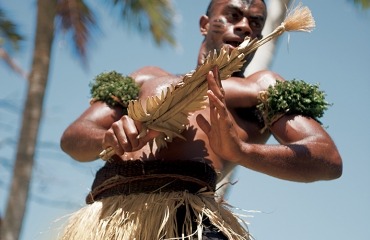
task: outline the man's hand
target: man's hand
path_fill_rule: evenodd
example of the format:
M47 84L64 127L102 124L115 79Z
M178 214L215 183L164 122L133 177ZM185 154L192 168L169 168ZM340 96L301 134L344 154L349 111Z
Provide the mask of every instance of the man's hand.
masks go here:
M214 152L222 158L226 160L237 161L234 157L240 152L240 148L241 142L235 129L230 115L226 107L225 98L225 93L222 87L217 65L207 76L208 86L208 92L210 112L210 121L207 121L203 115L198 115L197 120L199 127L207 134L209 141L211 147Z
M113 123L111 127L107 131L104 136L103 143L103 148L106 149L110 147L114 150L115 154L122 155L126 152L132 152L136 151L140 149L144 146L151 140L158 136L160 133L156 131L152 130L148 130L147 134L145 136L138 138L143 125L139 122L134 120L125 114L121 119Z

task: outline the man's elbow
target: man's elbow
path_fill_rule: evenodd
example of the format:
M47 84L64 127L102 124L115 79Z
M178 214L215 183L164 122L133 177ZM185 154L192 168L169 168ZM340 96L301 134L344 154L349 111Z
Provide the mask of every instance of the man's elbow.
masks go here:
M306 175L302 180L302 182L310 183L312 182L330 180L334 180L340 178L342 175L343 168L342 163L341 157L339 155L335 155L337 156L334 156L329 159L324 159L319 162L323 162L317 166L316 170L312 171L311 174Z
M341 164L337 164L335 167L335 168L332 172L332 178L330 179L337 179L341 177L343 172L343 168L342 163Z
M61 137L60 142L60 146L63 151L68 154L73 150L73 141L69 130L67 129L63 134Z
M66 132L62 135L62 136L60 140L60 147L62 150L64 152L74 159L78 161L79 161L78 157L74 155L74 145L75 145L72 140L71 140Z
M337 179L341 177L343 172L343 165L342 160L340 155L337 152L333 154L329 164L327 164L327 172L326 176L327 176L326 180L332 180Z
M73 134L71 134L71 131L66 130L63 134L60 140L60 147L62 150L64 152L74 159L80 162L83 162L92 161L91 157L87 157L83 155L81 151L78 151L76 144L76 142L74 139Z

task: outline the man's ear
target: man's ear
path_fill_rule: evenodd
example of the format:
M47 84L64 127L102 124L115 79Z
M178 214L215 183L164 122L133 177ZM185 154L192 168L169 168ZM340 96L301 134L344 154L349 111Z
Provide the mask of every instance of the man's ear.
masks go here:
M209 17L205 15L202 15L199 21L200 29L201 34L204 36L206 36L208 32L209 24Z

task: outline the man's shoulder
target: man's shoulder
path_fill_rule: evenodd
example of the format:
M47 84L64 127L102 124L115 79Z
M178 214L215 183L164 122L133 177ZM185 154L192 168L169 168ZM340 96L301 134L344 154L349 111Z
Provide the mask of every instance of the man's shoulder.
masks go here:
M275 84L277 80L284 81L284 80L280 75L275 72L268 70L263 70L256 72L245 77L245 80L255 83L259 85L261 89L266 89L269 87L267 86L273 85Z
M255 72L249 75L245 76L245 79L248 79L257 81L262 78L266 78L275 79L281 80L283 78L278 74L270 70L262 70Z
M136 80L135 81L137 82L140 83L156 78L158 78L166 76L170 76L173 75L166 71L161 68L154 66L145 66L141 68L140 68L129 75Z
M226 80L230 80L238 85L246 85L251 86L253 85L257 92L258 91L264 90L268 88L268 86L276 84L276 80L284 81L284 80L281 76L276 73L272 71L266 70L263 70L256 72L247 76L233 76Z

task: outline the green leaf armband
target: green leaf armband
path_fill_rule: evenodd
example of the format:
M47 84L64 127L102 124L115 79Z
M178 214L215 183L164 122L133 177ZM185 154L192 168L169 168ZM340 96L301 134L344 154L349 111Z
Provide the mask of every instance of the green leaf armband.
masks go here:
M318 118L321 118L330 104L325 101L325 93L319 90L318 85L309 84L301 80L293 80L289 81L277 81L275 85L270 87L265 91L260 91L258 98L260 103L256 106L260 112L264 120L265 126L262 130L262 132L271 126L276 121L285 114L298 114L313 118L321 124Z
M112 107L119 105L123 107L123 108L127 108L129 101L138 99L139 91L139 86L135 83L134 79L128 76L124 76L121 74L114 71L99 74L95 77L94 82L90 83L92 100L91 99L91 103L98 101L102 101Z

